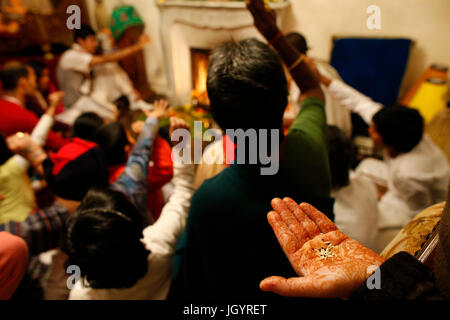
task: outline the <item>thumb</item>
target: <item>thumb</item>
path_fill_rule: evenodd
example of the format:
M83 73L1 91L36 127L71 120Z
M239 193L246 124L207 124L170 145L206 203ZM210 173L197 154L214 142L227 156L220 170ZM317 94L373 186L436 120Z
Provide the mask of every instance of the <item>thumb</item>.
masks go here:
M306 277L299 277L291 278L287 279L282 277L277 276L273 276L265 279L260 283L260 290L267 292L272 292L282 296L289 297L320 297L320 293L315 286L312 278Z

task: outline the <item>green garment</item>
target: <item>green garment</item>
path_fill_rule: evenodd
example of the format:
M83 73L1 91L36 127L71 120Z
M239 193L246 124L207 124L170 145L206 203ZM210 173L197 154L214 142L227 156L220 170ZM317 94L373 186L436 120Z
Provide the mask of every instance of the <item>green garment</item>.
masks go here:
M205 181L195 194L192 201L186 230L179 243L175 263L174 281L168 299L231 299L274 299L275 295L260 291L259 282L268 276L277 275L288 277L296 276L279 245L266 217L271 208L270 202L275 197L292 197L296 202L306 201L311 203L332 216L333 201L330 197L330 178L325 135L326 121L323 101L314 98L304 100L302 110L287 137L288 146L278 174L271 176L261 176L259 170L234 164L213 178Z

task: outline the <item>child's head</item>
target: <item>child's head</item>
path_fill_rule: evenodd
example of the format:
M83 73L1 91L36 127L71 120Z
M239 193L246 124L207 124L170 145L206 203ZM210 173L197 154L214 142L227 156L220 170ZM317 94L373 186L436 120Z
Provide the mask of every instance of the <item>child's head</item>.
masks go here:
M343 187L349 184L349 171L351 168L355 155L355 149L351 139L346 136L342 130L335 126L328 126L326 131L329 153L329 158L332 181L333 188L338 188Z
M95 113L91 112L87 112L80 115L75 121L72 128L71 136L83 139L83 140L94 141L96 132L104 123L103 119Z
M117 123L110 123L102 126L96 132L94 141L101 147L105 154L108 165L112 166L126 163L127 157L127 153L128 139L127 135L123 126Z

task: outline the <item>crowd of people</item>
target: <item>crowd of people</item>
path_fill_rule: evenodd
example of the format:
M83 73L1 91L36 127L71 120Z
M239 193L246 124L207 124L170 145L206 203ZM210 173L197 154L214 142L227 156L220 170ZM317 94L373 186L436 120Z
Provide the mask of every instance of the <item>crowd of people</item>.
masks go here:
M247 0L247 6L254 19L255 26L268 43L250 39L222 44L213 50L207 76L207 87L212 117L222 130L279 130L278 173L262 176L260 169L266 165L264 159L236 163L228 152L235 141L226 136L207 146L200 164L185 163L170 156L177 142L171 141L159 124L170 112L167 100L155 100L151 105L143 100L118 62L140 51L151 41L145 34L132 46L118 50L110 37L107 49L100 53L96 33L88 25L74 31L74 45L62 55L56 71L58 83L51 83L48 67L39 62L9 62L1 67L0 128L0 299L140 300L235 299L278 300L288 297L367 299L450 298L449 218L450 208L448 200L438 228L439 238L432 270L412 255L401 251L385 261L380 252L408 222L426 208L447 200L450 195L450 172L447 156L425 135L423 118L418 111L401 105L383 106L344 83L332 67L308 57L306 39L296 32L285 36L277 27L274 13L260 0ZM375 145L384 151L384 160L366 159L355 168L355 148L351 139L350 111L359 114L369 126L369 134ZM247 140L231 149L250 157L249 150L268 150L273 137L259 134L255 148ZM168 133L191 129L184 120L172 116ZM372 291L365 282L378 269L383 279L382 287ZM129 110L136 110L136 117L129 117Z

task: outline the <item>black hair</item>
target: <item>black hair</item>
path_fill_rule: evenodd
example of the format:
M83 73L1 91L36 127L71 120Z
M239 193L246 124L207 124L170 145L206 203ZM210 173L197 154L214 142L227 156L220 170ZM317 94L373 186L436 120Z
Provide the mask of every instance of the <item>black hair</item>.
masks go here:
M74 42L77 43L77 40L80 39L84 40L85 39L90 36L96 36L96 34L94 30L88 25L81 25L80 29L75 29L74 34Z
M91 141L95 141L95 135L97 131L103 124L103 119L94 112L87 112L80 115L75 121L72 127L71 132L71 136L80 138L86 140Z
M26 78L29 76L29 72L27 68L24 64L17 62L11 62L3 66L0 72L0 78L2 85L3 90L9 91L14 90L17 88L19 80L22 78Z
M374 115L373 120L374 125L377 131L382 137L384 145L394 148L399 153L405 153L410 151L419 143L422 138L424 130L424 119L417 110L396 104L394 105L385 107Z
M13 154L8 147L6 141L5 137L0 133L0 165L2 165L9 159L13 156Z
M328 125L326 132L329 154L329 160L333 187L338 188L346 186L349 184L349 171L351 168L356 155L354 146L350 138L347 137L344 132L337 127Z
M104 125L97 130L94 140L101 148L104 151L108 165L110 166L122 164L126 161L127 157L125 150L126 145L128 144L128 140L125 129L121 124L117 123L111 123Z
M27 66L31 67L34 71L38 79L42 77L43 73L44 70L48 68L47 67L43 62L36 60L31 60L26 63Z
M67 265L78 265L82 276L85 276L91 287L107 289L112 288L130 288L147 273L148 265L148 256L150 252L141 241L143 228L142 218L136 208L123 193L109 189L92 188L83 199L75 214L69 219L66 251L69 257Z
M290 33L285 36L286 40L293 46L301 53L306 54L309 49L305 38L302 34L295 32L291 33Z
M211 111L214 119L222 129L247 129L251 128L260 129L278 129L282 127L282 118L287 102L288 95L287 82L280 58L269 46L255 39L249 39L238 42L228 42L215 49L212 53L207 79L207 89L210 101Z

